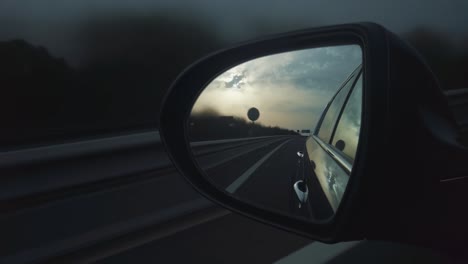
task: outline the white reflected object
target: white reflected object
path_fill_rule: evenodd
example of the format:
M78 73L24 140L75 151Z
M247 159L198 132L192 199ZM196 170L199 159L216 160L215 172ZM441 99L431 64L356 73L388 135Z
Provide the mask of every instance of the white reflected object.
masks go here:
M308 196L308 190L307 186L304 181L300 180L296 182L293 187L294 187L295 192L301 204L302 204L306 203Z

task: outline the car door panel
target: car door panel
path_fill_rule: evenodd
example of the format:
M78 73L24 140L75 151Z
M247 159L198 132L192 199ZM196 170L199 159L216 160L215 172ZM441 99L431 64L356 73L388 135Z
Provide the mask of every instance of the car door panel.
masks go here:
M334 211L336 211L338 207L349 180L349 176L345 169L338 165L337 161L330 156L331 150L327 149L322 146L326 145L318 138L313 136L307 140L306 145L307 151L310 158L310 162L314 164L313 169L315 166L314 172L327 198Z

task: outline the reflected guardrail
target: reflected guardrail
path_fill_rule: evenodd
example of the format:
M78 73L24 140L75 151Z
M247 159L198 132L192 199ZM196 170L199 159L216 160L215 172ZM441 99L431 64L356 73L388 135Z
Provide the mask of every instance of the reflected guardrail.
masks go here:
M290 135L281 135L279 136L271 136L251 137L245 138L227 139L219 140L201 141L193 142L190 144L195 155L197 156L201 156L231 149L245 146L261 142L265 142L281 138L290 137Z

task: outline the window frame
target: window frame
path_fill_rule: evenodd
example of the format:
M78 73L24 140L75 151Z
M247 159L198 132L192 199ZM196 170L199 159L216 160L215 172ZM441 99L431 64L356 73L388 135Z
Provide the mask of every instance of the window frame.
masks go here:
M350 98L352 94L356 87L356 85L360 78L363 78L362 71L358 72L356 76L357 76L344 102L341 110L339 114L336 122L332 131L332 135L331 136L329 145L334 149L340 153L341 153L341 156L347 160L352 163L354 162L354 158L352 158L347 155L335 147L332 142L333 142L336 132L339 123ZM363 113L361 111L361 121L362 119L362 115Z
M349 92L348 93L345 98L345 100L341 106L341 108L339 111L335 124L333 124L333 128L331 132L330 138L328 142L322 141L327 144L331 145L331 143L333 139L338 122L340 120L342 113L351 93L352 92L360 74L362 74L362 64L355 69L343 83L339 89L332 98L327 105L322 113L318 123L314 131L314 135L318 138L319 138L318 134L322 126L323 121L331 105L334 101L337 96L351 80L352 82L351 87Z
M349 157L332 145L334 134L345 107L348 101L351 94L354 90L355 86L357 82L360 77L364 78L363 75L362 63L353 71L333 97L327 105L323 112L312 137L325 152L342 168L344 169L346 173L350 176L352 171L352 167L353 161ZM329 142L324 141L317 135L320 129L324 118L329 109L330 105L334 101L336 96L339 94L349 81L353 82L351 87L341 107L340 111L333 127L331 136Z

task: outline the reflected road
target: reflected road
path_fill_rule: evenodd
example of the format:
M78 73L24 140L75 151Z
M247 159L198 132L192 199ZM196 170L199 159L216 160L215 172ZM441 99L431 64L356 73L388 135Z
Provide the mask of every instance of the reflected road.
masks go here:
M305 147L306 137L296 136L290 136L271 140L267 140L247 146L243 146L219 153L197 157L197 161L212 181L220 188L240 199L264 208L277 211L286 214L309 219L323 219L329 217L333 212L312 170ZM306 180L309 191L309 196L307 202L301 205L293 188L294 183L299 180ZM304 157L300 158L297 154L298 150L304 152Z

